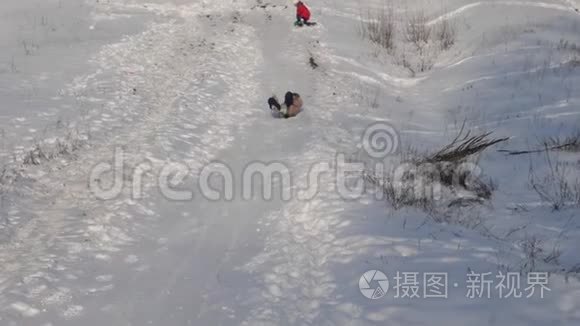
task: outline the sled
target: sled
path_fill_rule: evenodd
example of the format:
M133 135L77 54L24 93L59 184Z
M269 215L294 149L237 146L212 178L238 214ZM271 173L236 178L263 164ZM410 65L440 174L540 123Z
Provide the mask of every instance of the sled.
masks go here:
M299 27L308 26L313 26L317 25L317 22L308 22L304 23L295 23L295 26Z
M268 104L273 118L282 119L287 119L295 117L303 111L303 109L299 111L296 115L291 115L293 116L286 115L286 112L279 103L276 97L275 96L268 98Z

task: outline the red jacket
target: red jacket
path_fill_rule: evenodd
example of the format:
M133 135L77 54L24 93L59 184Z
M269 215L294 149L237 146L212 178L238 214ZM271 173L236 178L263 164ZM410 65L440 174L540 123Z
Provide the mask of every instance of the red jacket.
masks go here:
M305 20L309 20L311 16L310 10L301 2L300 1L297 5L297 17L301 18Z

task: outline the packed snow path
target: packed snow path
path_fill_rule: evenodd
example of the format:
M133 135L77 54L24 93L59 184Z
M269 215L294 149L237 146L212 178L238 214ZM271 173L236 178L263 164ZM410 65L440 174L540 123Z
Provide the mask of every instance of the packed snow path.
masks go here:
M212 160L227 162L234 174L240 176L245 163L286 159L299 164L308 149L308 134L314 129L306 116L299 121L272 121L265 108L265 99L274 92L282 93L291 88L313 92L315 81L306 62L311 36L294 34L291 22L278 10L274 11L276 23L261 10L250 11L248 4L239 5L239 9L202 4L168 9L176 17L168 22L152 24L148 30L105 48L94 59L98 67L95 73L76 79L69 90L83 101L95 103L106 110L91 110L86 118L100 143L61 171L42 176L38 183L47 189L43 197L49 202L53 199L50 210L38 214L12 239L11 252L3 251L2 264L10 266L2 297L3 323L19 325L38 325L52 321L59 325L148 324L186 325L219 324L222 317L233 324L245 314L224 310L237 280L229 274L259 253L262 246L258 222L282 206L280 201L242 200L237 192L233 202L210 202L197 193L194 200L177 202L161 197L151 179L145 184L141 200L133 200L129 188L120 196L105 202L96 200L86 187L86 177L97 162L113 162L115 152L122 152L127 166L136 167L144 163L157 167L171 162L185 164L194 172ZM134 248L134 252L117 255L119 248ZM29 235L43 230L41 239ZM186 185L194 191L195 179ZM244 291L240 291L238 300L243 301ZM248 285L244 278L237 286ZM12 216L24 213L12 210ZM288 42L297 45L288 49ZM19 244L18 237L27 239ZM310 100L309 92L303 98Z

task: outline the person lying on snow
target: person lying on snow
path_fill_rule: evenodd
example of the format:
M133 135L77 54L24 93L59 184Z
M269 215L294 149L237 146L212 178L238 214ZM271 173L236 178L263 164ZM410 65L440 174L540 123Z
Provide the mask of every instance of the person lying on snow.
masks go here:
M308 8L302 1L295 0L294 3L296 7L296 19L295 26L303 26L304 24L309 25L310 25L309 21L311 16L310 10Z
M268 103L271 110L274 110L280 113L282 117L287 118L294 117L299 114L303 106L303 102L299 94L291 92L287 92L285 95L284 104L285 107L282 107L275 96L268 99Z

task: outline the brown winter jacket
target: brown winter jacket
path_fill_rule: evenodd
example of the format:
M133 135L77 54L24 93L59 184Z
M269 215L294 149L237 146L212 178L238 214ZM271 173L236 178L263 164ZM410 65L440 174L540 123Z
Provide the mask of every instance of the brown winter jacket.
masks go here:
M294 94L294 100L292 105L288 106L288 111L287 115L290 117L293 117L299 114L301 110L303 105L303 101L299 95L298 94Z

